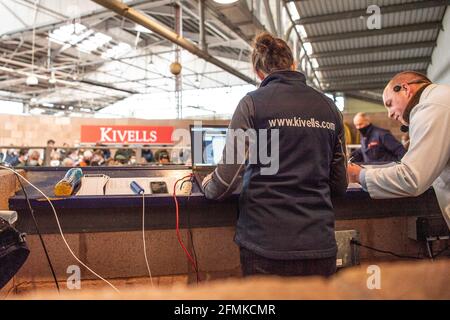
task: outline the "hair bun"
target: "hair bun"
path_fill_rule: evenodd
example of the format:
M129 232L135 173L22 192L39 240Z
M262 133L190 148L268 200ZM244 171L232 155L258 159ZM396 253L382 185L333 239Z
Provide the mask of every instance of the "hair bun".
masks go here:
M273 50L275 46L275 39L273 36L268 33L262 33L262 34L258 36L255 40L255 49L262 54L273 51Z
M294 62L292 52L287 43L281 39L277 38L266 32L257 35L253 43L252 63L255 70L259 70L266 74L282 70L290 70Z

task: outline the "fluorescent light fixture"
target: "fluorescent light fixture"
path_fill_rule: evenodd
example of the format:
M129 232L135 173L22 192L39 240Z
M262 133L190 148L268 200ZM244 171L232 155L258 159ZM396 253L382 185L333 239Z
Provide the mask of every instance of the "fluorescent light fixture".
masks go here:
M26 84L29 86L33 86L38 85L39 82L37 77L33 74L30 74L26 79Z
M55 84L57 81L55 77L55 74L53 70L51 73L51 75L48 81L50 84Z
M308 42L307 42L303 44L304 48L306 51L307 55L311 55L313 53L312 44Z
M297 25L296 28L302 38L307 38L307 34L305 29L303 25Z
M117 58L123 55L131 50L131 46L129 44L125 43L119 43L119 44L112 47L102 54L102 57L106 59L111 58Z
M100 32L96 32L79 23L65 25L57 29L50 33L50 40L57 43L68 46L72 45L77 47L81 52L89 53L101 47L112 40L111 37Z
M68 24L61 27L57 29L50 33L50 40L62 44L67 43L74 44L80 41L83 37L87 36L86 32L90 34L94 31L88 30L85 26L78 23L74 24Z
M313 69L314 68L318 68L319 66L318 61L317 63L317 59L314 58L310 59Z
M294 21L300 19L300 16L294 1L290 2L287 2L287 4L288 10L291 15L291 16Z
M80 50L88 53L97 49L101 47L107 43L112 40L112 38L102 33L97 32L93 35L89 36L90 37L84 40L79 44L77 46Z
M137 24L135 26L135 30L142 33L153 33L153 31L141 25Z

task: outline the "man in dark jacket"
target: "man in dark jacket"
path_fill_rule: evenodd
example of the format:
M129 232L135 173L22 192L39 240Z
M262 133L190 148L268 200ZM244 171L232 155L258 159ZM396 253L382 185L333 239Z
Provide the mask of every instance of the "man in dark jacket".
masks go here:
M221 200L230 195L239 185L243 173L243 189L240 196L238 221L236 229L235 242L240 246L242 271L244 275L261 274L274 274L286 276L313 275L329 276L335 272L337 247L334 232L335 221L331 196L345 194L347 182L343 122L341 115L332 100L308 86L304 74L294 71L291 51L285 42L268 34L263 34L256 38L253 60L255 71L262 82L259 89L248 94L241 100L231 120L222 162L202 183L206 198ZM230 133L234 129L241 129L247 132L252 130L256 132L256 148L252 148L251 141L247 141L245 163L228 163L229 155ZM265 149L277 157L278 169L275 173L265 174L268 164L262 161L260 150ZM251 149L258 151L257 161L252 161ZM260 132L269 132L272 138L264 139ZM235 143L234 154L240 155ZM272 140L274 136L278 136L279 141Z
M354 121L355 128L360 132L361 138L361 148L354 151L351 156L352 162L372 163L389 162L399 162L406 152L406 150L402 144L387 130L375 126L371 124L370 119L366 114L362 113L355 114Z

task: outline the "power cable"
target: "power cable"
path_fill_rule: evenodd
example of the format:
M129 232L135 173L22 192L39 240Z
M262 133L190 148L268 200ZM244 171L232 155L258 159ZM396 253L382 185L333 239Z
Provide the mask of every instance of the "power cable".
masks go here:
M46 256L47 261L51 270L52 275L57 289L58 293L60 293L60 290L55 271L54 269L50 258L44 241L41 233L33 210L27 193L19 177L17 175L16 177L25 196L31 216L33 221L40 240L42 246Z

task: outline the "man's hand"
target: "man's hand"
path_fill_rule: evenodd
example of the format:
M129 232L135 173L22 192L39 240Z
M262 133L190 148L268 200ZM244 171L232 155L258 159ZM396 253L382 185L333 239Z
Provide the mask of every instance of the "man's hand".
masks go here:
M204 190L206 186L209 182L211 179L212 181L213 172L209 174L203 179L202 184L202 189Z
M347 169L348 179L350 183L360 183L359 178L360 172L362 169L363 168L359 166L354 164L349 164L347 167Z

